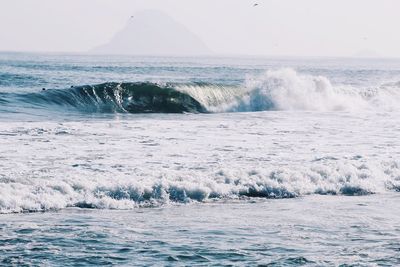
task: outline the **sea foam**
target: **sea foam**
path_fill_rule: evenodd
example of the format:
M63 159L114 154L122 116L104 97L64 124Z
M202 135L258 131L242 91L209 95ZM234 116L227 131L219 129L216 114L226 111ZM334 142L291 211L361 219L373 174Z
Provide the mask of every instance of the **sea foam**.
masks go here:
M267 71L263 74L258 76L248 77L243 85L238 87L218 86L181 86L177 88L184 91L200 102L208 111L215 112L234 112L253 111L286 110L335 111L351 111L374 110L378 109L383 110L393 110L398 109L400 98L400 89L397 83L385 84L381 86L368 88L340 85L333 85L327 77L301 74L292 69L283 69Z
M386 113L384 117L375 113L366 114L303 112L291 112L262 112L244 113L173 115L121 120L93 120L73 122L10 122L1 129L2 160L0 164L0 209L2 213L32 211L58 210L68 207L122 209L184 203L259 197L264 198L293 198L312 194L349 195L377 194L400 190L400 163L396 158L397 148L397 113Z
M231 199L245 197L280 198L290 198L312 194L349 195L362 195L376 193L382 193L388 190L397 191L400 187L398 162L387 162L364 164L344 161L326 164L314 164L302 167L274 168L268 165L264 168L248 169L236 169L224 168L215 172L172 172L155 174L144 177L128 177L109 175L99 175L95 177L60 174L56 177L25 178L17 177L13 179L2 177L0 189L0 213L54 210L69 207L121 209L129 209L142 206L156 206L174 203L189 203L195 201L205 201L213 199Z

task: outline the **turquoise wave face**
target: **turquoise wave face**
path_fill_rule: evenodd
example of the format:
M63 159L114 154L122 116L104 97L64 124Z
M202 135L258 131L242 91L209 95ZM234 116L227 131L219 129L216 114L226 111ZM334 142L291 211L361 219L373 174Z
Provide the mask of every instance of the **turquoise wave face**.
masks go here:
M39 108L73 109L81 112L94 113L114 113L118 112L125 113L183 113L188 112L195 113L206 112L205 108L196 100L188 94L174 89L167 86L164 87L153 83L114 83L113 82L94 85L89 85L73 87L64 90L58 89L51 89L33 93L11 94L3 93L0 97L0 103L22 103L29 106Z

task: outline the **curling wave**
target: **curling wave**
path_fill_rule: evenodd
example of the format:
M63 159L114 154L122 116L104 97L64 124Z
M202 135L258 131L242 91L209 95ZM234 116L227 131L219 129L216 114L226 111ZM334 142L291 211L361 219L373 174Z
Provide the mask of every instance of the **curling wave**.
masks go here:
M33 93L26 95L18 95L19 101L25 101L31 104L44 106L53 105L74 108L86 112L99 112L103 113L112 112L143 113L172 113L195 112L205 112L200 103L190 96L167 86L163 87L156 84L148 83L107 83L90 86L90 85L74 87L66 90L47 90L40 93Z
M118 83L112 82L95 85L78 86L62 90L51 89L36 93L22 94L12 94L14 100L45 108L51 106L72 108L83 112L96 113L120 112L125 113L187 113L243 112L277 110L343 111L350 111L374 109L394 110L398 109L400 98L399 83L387 83L378 87L362 88L347 86L334 86L326 77L300 74L290 68L273 71L267 71L261 76L249 78L240 86L201 83L183 84L129 83ZM4 93L0 98L0 103L7 103L11 101Z

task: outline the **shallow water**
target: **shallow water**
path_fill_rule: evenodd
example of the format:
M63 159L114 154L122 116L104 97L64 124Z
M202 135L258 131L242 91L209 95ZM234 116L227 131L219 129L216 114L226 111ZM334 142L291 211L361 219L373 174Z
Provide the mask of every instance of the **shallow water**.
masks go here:
M399 208L399 194L385 194L356 197L330 196L310 196L296 199L274 200L248 200L167 206L162 208L143 208L127 211L68 209L58 212L4 215L0 225L0 258L3 264L47 264L52 266L117 265L156 266L197 265L201 266L218 265L232 265L236 266L251 265L286 266L338 266L347 264L353 266L391 266L400 264L400 215L396 212Z

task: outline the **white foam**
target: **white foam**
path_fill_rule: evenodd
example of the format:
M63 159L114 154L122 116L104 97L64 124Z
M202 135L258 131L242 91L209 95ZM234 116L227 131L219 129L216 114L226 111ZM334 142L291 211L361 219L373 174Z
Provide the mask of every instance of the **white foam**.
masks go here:
M130 209L140 206L154 206L177 203L246 197L293 197L314 194L337 194L354 195L386 192L400 189L400 163L396 157L398 153L398 113L343 113L296 112L233 113L205 115L158 115L115 120L94 120L75 122L12 122L0 124L0 146L2 150L0 165L0 213L61 209L70 206L115 209Z
M341 162L332 164L317 164L299 168L274 168L270 166L254 169L239 169L225 168L213 173L177 173L171 172L162 174L163 178L150 176L143 178L133 176L128 178L111 175L95 178L89 176L61 178L64 174L49 178L40 178L18 179L6 182L4 177L1 181L0 192L0 213L29 211L40 211L65 208L70 206L115 209L129 209L141 206L151 206L172 203L185 203L193 201L205 201L211 198L237 198L241 196L277 198L293 197L310 194L335 194L356 195L385 192L386 190L397 189L400 172L398 168L393 172L389 174L389 163L371 164L358 164L350 162Z
M327 77L301 74L292 69L287 68L271 71L267 71L262 75L254 77L249 77L243 85L238 87L217 85L186 85L178 86L178 90L184 91L200 102L209 112L249 111L288 110L329 111L349 111L372 110L398 110L400 101L400 89L397 83L387 84L378 87L364 88L354 87L346 85L333 85Z
M369 106L366 99L361 96L358 91L350 87L333 87L331 83L327 78L320 76L305 75L299 74L295 71L291 69L283 69L275 71L268 71L262 76L255 79L247 79L246 88L251 88L248 98L244 100L244 109L249 105L249 109L266 110L272 109L279 110L306 110L329 111L346 110L363 109Z

